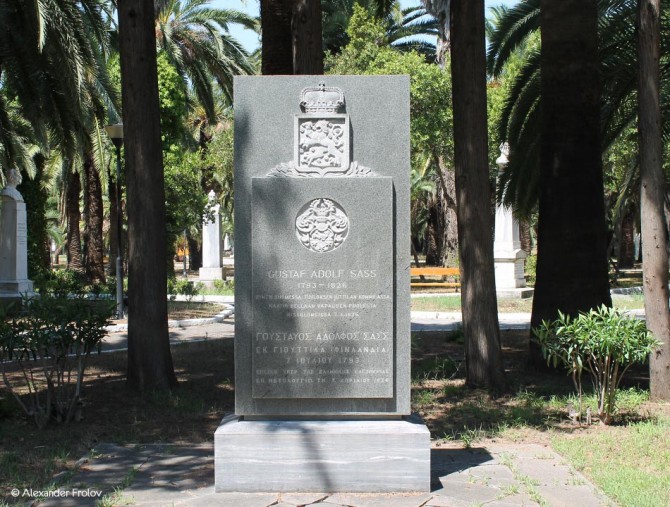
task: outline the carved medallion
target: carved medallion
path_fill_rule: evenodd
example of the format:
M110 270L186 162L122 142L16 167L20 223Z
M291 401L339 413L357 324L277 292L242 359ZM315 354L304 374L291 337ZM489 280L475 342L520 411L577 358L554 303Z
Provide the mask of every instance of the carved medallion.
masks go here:
M296 235L301 244L306 248L314 252L323 253L335 250L345 241L349 231L349 220L347 215L340 205L330 199L319 198L311 201L301 208L296 218Z

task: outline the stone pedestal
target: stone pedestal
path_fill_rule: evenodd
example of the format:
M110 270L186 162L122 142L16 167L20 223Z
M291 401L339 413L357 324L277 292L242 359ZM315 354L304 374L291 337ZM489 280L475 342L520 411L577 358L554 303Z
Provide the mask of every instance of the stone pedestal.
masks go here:
M495 221L495 231L494 252L495 272L496 290L524 288L526 286L524 274L524 260L527 254L520 248L519 231L519 226L510 209L499 205L496 210Z
M12 171L13 175L8 176L8 186L0 192L0 298L19 299L25 295L31 295L33 291L33 282L28 279L27 266L27 233L26 206L20 193L16 190L15 186L18 182L16 172Z
M221 260L222 254L221 226L220 219L220 205L215 203L215 193L211 190L209 194L209 210L210 216L206 217L203 223L202 238L203 238L202 251L202 266L199 271L199 280L204 281L224 280L223 272Z
M233 415L223 419L215 434L215 487L217 492L430 492L430 433L420 419L382 420L244 420L238 416Z

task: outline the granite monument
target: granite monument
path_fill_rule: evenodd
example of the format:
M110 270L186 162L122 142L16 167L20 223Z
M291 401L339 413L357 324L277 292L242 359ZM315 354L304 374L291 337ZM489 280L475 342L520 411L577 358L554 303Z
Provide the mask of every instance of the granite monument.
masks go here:
M236 395L235 414L225 417L215 435L215 469L217 491L429 491L430 449L428 428L410 414L409 203L409 80L407 76L346 77L342 76L301 76L297 77L241 77L235 79L235 151Z

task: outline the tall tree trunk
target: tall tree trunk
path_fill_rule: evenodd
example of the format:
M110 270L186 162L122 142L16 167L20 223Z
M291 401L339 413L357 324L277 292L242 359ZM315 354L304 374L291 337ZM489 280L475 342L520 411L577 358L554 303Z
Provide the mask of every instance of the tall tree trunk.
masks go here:
M154 2L141 0L126 0L118 3L119 39L121 68L126 177L127 185L129 293L128 326L128 384L141 392L172 389L177 384L171 355L167 322L167 279L165 262L156 262L156 256L166 253L166 222L164 180L161 146L156 54Z
M629 269L633 267L635 259L635 246L634 242L635 228L635 210L631 207L627 211L623 217L621 223L619 242L618 269Z
M262 42L261 49L261 70L263 75L282 74L323 74L322 24L321 5L319 0L260 0Z
M463 328L466 345L466 382L470 385L481 385L495 391L503 389L505 382L500 341L494 273L493 246L493 217L489 211L491 202L488 161L486 78L485 65L484 0L451 0L451 58L454 125L455 171L462 295Z
M428 216L425 239L425 245L426 265L435 266L440 266L442 261L442 242L444 235L444 230L443 215L439 200L431 198L428 203Z
M23 197L26 204L27 240L28 276L32 279L49 270L51 265L49 240L47 230L46 209L48 196L47 192L43 187L44 170L45 160L43 154L37 154L34 158L37 171L32 180L24 170L21 174L23 180L17 189Z
M79 173L75 171L67 171L66 204L67 230L66 236L67 242L67 253L68 269L83 273L83 267L81 245L80 223L81 217L79 201L81 190L81 185Z
M597 34L597 0L541 0L541 92L542 98L540 191L539 206L537 280L535 287L531 325L536 327L544 320L556 319L558 311L571 315L605 304L611 305L607 265L607 232L605 220L600 140L600 89L598 73ZM531 360L537 367L545 367L538 343L531 340Z
M323 74L323 59L322 26L321 4L320 0L294 0L291 26L292 36L293 68L293 74Z
M444 236L442 244L442 264L446 266L449 262L449 257L457 258L458 252L458 225L456 199L455 174L453 170L446 167L444 163L443 157L439 157L439 161L438 166L441 173L444 184L442 199L445 226L444 227Z
M647 327L662 344L650 356L650 386L652 399L670 401L670 314L668 306L668 232L664 212L665 181L662 166L663 151L659 91L660 23L660 0L638 0L638 49L639 71L638 92L639 108L638 121L641 186L641 225L643 264L643 278Z
M195 238L192 238L190 234L188 234L187 239L189 255L189 269L193 271L194 270L198 270L202 265L202 251L201 246Z
M86 267L86 273L89 280L94 283L104 283L105 279L104 260L103 229L103 214L102 187L98 171L94 165L92 153L90 151L86 153L84 164L84 172L86 181L87 209L87 227L88 233Z
M108 189L109 211L109 257L107 270L110 275L115 275L116 271L116 261L118 249L117 222L118 211L116 201L117 183L112 178L109 168L107 173Z
M261 71L263 75L283 74L287 75L293 74L293 54L291 25L293 0L260 0L261 28L262 35L261 54Z

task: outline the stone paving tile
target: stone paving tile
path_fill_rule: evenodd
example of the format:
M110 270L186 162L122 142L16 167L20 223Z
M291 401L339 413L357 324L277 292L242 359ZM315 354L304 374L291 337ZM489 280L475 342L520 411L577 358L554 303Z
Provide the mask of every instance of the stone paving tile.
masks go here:
M540 504L531 499L529 495L523 494L518 494L505 497L499 500L494 501L486 504L486 507L540 507Z
M564 507L583 506L596 507L609 505L608 501L603 497L589 485L573 486L564 486L544 485L536 487L539 493L549 506L554 507Z
M487 503L498 499L501 495L501 491L495 488L479 484L460 482L457 484L445 484L445 488L432 492L435 496L429 505L434 505L437 507L437 497L444 500L440 507L445 506L452 507L467 507Z
M327 493L282 493L280 496L280 501L291 505L300 507L309 505L310 504L315 504L325 499L330 495Z
M433 496L429 494L405 494L401 493L395 494L360 494L336 493L324 500L323 504L330 505L337 505L349 507L423 507Z
M267 507L271 506L275 507L278 501L278 494L250 493L212 493L212 494L192 499L184 499L174 503L164 506L159 504L154 507L184 507Z

